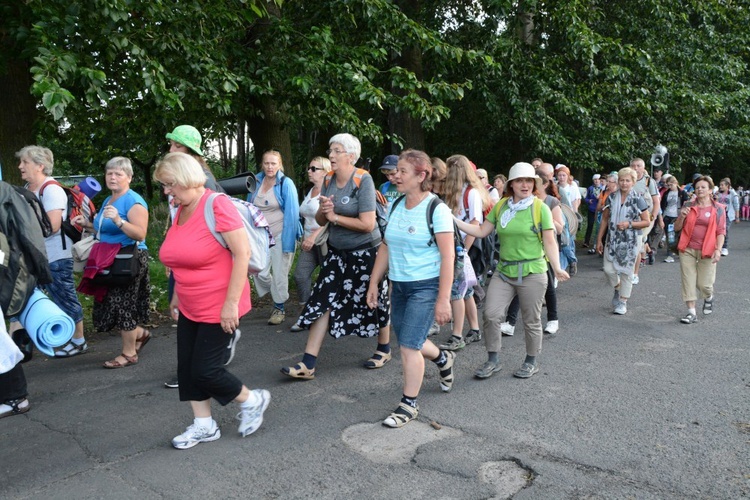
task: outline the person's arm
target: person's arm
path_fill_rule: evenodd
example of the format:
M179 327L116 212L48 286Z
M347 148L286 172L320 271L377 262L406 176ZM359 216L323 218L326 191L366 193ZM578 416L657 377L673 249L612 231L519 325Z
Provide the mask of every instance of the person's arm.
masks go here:
M495 228L493 224L486 219L481 225L475 224L470 224L460 220L454 216L454 220L461 231L476 238L483 238L489 235Z
M370 309L376 309L378 306L378 301L380 293L380 284L386 273L388 268L388 260L389 256L388 245L383 241L378 248L376 257L370 277L369 284L366 296L366 303Z
M299 222L299 202L297 190L291 178L283 175L281 182L281 191L284 202L283 217L282 240L282 251L285 253L294 253L296 249L296 242L298 234Z
M597 253L602 254L604 249L603 238L604 233L608 226L610 216L610 212L609 208L606 204L602 212L602 219L598 230L596 244L596 249Z
M146 239L149 216L148 211L144 205L137 203L130 208L127 214L127 220L123 219L119 216L113 221L126 236L135 241L141 242Z
M449 322L451 318L452 312L450 301L451 289L454 277L454 270L455 250L453 247L454 241L452 232L441 232L435 234L435 239L439 249L441 258L440 273L438 295L435 305L435 319L439 325L443 325Z
M221 310L221 325L223 330L227 333L232 333L239 325L239 302L247 281L248 265L251 253L247 235L244 227L230 231L220 233L224 239L233 257L231 274L224 303Z
M562 234L564 227L564 223L562 210L559 205L550 211L552 212L553 223L555 227L555 234Z
M563 281L569 279L569 274L560 267L560 256L555 233L553 230L542 230L544 252L558 280Z
M690 211L690 207L686 204L681 208L680 213L676 220L674 222L674 228L675 232L679 232L683 229L684 223Z
M653 206L651 214L651 220L656 220L656 218L659 214L661 210L660 199L659 195L657 194L651 196L652 200Z

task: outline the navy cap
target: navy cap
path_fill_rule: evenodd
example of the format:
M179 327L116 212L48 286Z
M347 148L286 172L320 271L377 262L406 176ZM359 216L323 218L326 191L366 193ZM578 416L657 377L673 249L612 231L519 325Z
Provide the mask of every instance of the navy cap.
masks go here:
M384 158L383 163L380 167L381 170L393 170L397 167L398 159L398 155L389 155Z

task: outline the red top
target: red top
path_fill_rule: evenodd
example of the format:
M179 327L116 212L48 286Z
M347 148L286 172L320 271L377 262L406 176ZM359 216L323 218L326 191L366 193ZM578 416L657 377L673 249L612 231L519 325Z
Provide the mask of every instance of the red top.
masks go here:
M208 197L213 191L206 189L193 214L184 224L173 224L168 231L159 253L161 262L172 270L175 280L175 290L178 296L180 313L195 322L216 324L221 322L220 313L225 300L233 264L232 253L220 245L212 234L207 226L204 216L205 205ZM213 206L216 217L216 232L227 232L244 227L240 214L229 199L218 195L214 200ZM245 279L244 289L239 302L239 316L241 317L251 310L251 300L249 280ZM180 206L174 220L179 220L182 209Z

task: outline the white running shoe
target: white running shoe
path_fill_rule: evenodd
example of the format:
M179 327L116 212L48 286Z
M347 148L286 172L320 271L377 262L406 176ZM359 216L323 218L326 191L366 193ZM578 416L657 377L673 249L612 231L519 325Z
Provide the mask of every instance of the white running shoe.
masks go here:
M241 421L238 430L243 438L253 433L259 428L263 421L263 414L270 402L271 398L269 391L265 390L256 389L251 391L259 401L257 404L248 406L241 404L241 410L236 417Z
M636 273L636 275L633 275L632 280L632 285L635 285L639 284L639 277Z
M726 248L722 248L721 251L721 255L724 256L728 256L728 249Z
M514 335L515 325L511 325L511 324L507 322L502 322L501 325L500 329L502 334L508 336L512 336Z
M549 321L544 329L544 333L550 334L554 334L558 333L559 327L559 325L558 320L553 320Z
M200 443L213 441L217 440L221 437L221 433L215 421L211 429L193 424L186 428L185 432L173 438L172 443L173 446L178 449L188 449L193 447Z

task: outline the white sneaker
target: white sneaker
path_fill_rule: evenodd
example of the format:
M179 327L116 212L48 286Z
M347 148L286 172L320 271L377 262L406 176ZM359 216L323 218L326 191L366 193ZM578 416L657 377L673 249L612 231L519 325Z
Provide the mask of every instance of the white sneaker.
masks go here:
M428 332L428 336L431 336L439 334L441 328L437 321L433 321L433 322Z
M723 256L727 256L728 254L728 249L726 248L722 248L721 251L721 255Z
M633 275L632 280L632 285L635 285L639 284L639 276L637 275Z
M511 325L511 324L507 322L502 322L501 325L500 329L502 334L508 336L512 336L514 335L515 325Z
M229 344L227 348L229 351L228 358L224 365L226 366L230 364L233 359L235 355L236 346L240 339L241 335L241 331L238 329L236 329L232 336Z
M178 449L189 449L202 442L209 442L217 440L222 436L219 429L214 421L211 429L201 426L197 426L195 423L186 428L185 432L173 438L172 443L173 446Z
M551 334L555 334L558 332L559 328L559 324L558 320L553 320L549 321L544 329L544 333Z
M670 255L671 256L667 256L664 260L665 263L674 263L674 258Z
M259 401L259 403L247 407L241 403L241 409L236 418L240 420L239 431L243 438L253 433L259 428L263 421L263 414L270 402L271 396L268 390L264 390L256 389L251 391Z

